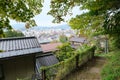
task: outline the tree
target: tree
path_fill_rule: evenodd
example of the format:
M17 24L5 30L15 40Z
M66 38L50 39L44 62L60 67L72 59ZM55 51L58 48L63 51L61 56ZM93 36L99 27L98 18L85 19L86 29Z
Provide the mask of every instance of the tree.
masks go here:
M79 18L80 19L86 21L86 24L81 28L85 29L89 29L90 28L85 28L90 26L94 27L95 31L100 31L101 29L102 28L98 28L102 26L104 29L103 33L106 34L108 34L115 39L115 44L116 44L120 43L120 35L119 37L120 30L119 25L120 27L120 4L120 0L51 0L51 6L50 4L51 10L47 13L53 16L54 18L53 22L59 23L58 22L64 21L64 17L62 17L68 15L66 14L71 14L71 12L72 8L76 6L80 6L80 9L89 11L87 13L83 13L82 16L78 16ZM15 20L24 22L29 21L37 14L40 13L42 5L42 0L38 1L39 0L4 0L0 1L0 37L4 36L3 35L3 29L11 29L11 26L9 24L9 19L13 19ZM96 22L98 18L96 17L100 17L101 21L100 19L101 22ZM120 48L120 46L116 45L116 46ZM95 26L92 26L93 25Z
M100 15L98 16L89 16L89 13L84 13L86 14L78 15L74 18L73 18L69 21L69 25L74 29L80 30L78 31L81 33L78 33L86 36L89 37L95 35L97 35L103 32L104 28L103 30L103 27L101 27L103 23L104 19L104 17Z
M31 23L31 20L34 24L33 18L32 20L33 17L41 12L42 4L43 1L41 0L37 1L39 0L0 0L0 37L3 37L4 29L12 29L12 28L9 23L10 21L8 20L13 19L17 21L24 22L26 22L27 21Z
M115 44L120 44L120 35L119 37L120 29L120 7L119 3L120 5L120 0L52 0L51 3L51 9L48 14L52 15L55 19L54 18L54 22L57 22L64 21L64 17L62 16L65 16L70 13L71 13L71 9L76 6L80 6L80 9L85 10L89 11L88 12L81 14L83 15L76 16L75 20L74 19L74 18L70 21L74 21L75 22L70 23L70 25L74 25L73 28L80 29L90 29L87 27L89 27L96 31L100 31L102 28L103 32L101 33L105 34L109 34L115 41ZM120 46L118 45L114 45L119 48L120 48ZM80 24L77 27L78 22ZM100 19L100 23L99 20L96 19ZM76 23L77 21L77 24L74 23ZM97 18L98 17L100 18Z
M24 35L21 31L17 31L13 30L14 31L11 30L9 30L4 33L6 38L11 37L23 37Z
M60 35L59 40L60 42L64 43L68 41L68 39L65 35L61 34L63 35Z

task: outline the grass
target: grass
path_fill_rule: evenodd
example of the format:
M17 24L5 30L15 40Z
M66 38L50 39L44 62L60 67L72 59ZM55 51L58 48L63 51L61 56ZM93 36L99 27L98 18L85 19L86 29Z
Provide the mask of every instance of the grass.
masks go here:
M103 55L107 57L107 59L108 59L106 64L102 70L101 74L102 78L102 80L120 80L120 50L115 50L117 51L114 51L110 53Z

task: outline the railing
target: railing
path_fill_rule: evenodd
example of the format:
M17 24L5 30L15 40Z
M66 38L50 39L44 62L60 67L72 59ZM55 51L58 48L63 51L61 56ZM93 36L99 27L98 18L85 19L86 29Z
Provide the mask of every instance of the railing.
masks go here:
M72 71L76 69L85 63L94 56L94 53L95 47L91 47L93 48L88 48L88 49L81 51L83 52L77 51L75 54L75 55L68 59L64 61L60 62L59 63L52 66L47 67L43 67L40 69L42 73L42 80L61 80L62 79Z

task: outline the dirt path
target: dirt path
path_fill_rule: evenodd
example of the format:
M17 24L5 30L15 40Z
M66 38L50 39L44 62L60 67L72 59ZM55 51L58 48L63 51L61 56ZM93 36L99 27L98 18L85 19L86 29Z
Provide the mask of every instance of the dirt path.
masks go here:
M101 80L100 73L103 66L106 60L105 58L97 57L95 57L95 58L89 61L87 62L89 63L87 63L78 69L67 76L62 80Z

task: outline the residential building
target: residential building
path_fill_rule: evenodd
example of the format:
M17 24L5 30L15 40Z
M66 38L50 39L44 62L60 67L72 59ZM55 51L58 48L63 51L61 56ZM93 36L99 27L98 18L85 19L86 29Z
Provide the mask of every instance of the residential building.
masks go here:
M58 61L54 55L48 56L49 55L44 55L44 53L41 48L40 44L37 39L36 37L21 37L19 38L10 38L0 39L0 52L1 50L0 55L0 80L13 80L22 79L33 80L37 79L39 80L43 77L41 77L41 72L39 71L41 66L49 66L57 63ZM51 59L53 60L50 60Z

